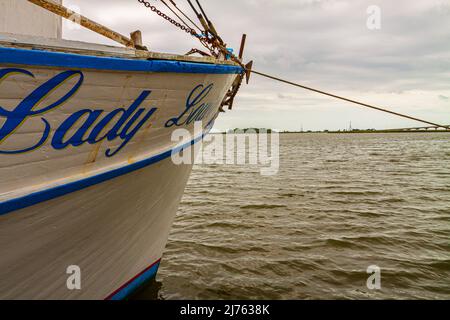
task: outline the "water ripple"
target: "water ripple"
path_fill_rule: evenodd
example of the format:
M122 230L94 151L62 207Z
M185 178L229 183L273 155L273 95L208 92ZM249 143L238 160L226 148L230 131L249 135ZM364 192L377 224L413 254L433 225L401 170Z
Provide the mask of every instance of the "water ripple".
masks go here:
M281 136L281 159L279 175L269 178L258 175L258 168L237 166L196 166L185 195L162 262L158 279L143 294L145 298L183 299L450 299L450 293L450 143L450 135L436 133L416 134L290 134ZM382 291L371 291L366 288L367 268L371 265L378 265L382 271Z

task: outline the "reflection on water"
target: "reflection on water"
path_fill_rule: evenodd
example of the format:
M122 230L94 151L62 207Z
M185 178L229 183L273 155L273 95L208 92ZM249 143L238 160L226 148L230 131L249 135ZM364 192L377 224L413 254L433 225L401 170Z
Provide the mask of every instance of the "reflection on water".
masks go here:
M289 134L281 136L279 175L264 178L255 167L206 165L196 166L182 202L158 275L158 282L154 282L136 297L146 299L278 299L405 298L450 299L450 134L443 133L415 134ZM381 268L381 291L371 291L366 288L367 267L374 264Z

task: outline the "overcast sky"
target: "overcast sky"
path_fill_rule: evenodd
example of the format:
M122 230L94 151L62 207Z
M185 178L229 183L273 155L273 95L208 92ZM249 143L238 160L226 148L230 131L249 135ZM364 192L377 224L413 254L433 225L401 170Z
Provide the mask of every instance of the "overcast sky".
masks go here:
M255 60L254 70L274 74L300 83L390 108L394 110L440 123L450 124L450 0L226 0L202 0L203 5L224 40L237 51L242 33L248 33L248 39L245 58ZM386 115L264 79L254 75L249 85L243 87L236 101L233 111L221 116L216 125L216 130L238 127L265 127L278 129L299 130L303 124L304 130L347 129L351 120L353 128L392 128L416 126L420 123ZM145 43L152 51L184 53L195 47L201 48L196 41L156 15L135 0L64 0L65 5L78 7L83 14L113 29L126 34L139 28L143 33ZM112 43L86 30L74 30L65 23L64 38L104 43ZM372 4L381 8L381 29L370 30L367 25L368 15L367 10ZM169 13L159 2L151 0L163 11ZM186 1L178 0L179 7L185 7Z

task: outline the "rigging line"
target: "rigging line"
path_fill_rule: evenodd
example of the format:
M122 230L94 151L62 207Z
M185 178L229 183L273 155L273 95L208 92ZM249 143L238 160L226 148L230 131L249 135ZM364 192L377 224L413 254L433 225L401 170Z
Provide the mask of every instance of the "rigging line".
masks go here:
M202 7L199 1L200 0L196 0L196 2L198 5L206 21L210 24L210 19L209 21L208 17Z
M194 6L191 1L192 0L187 0L187 1L198 18L200 15L200 14Z
M302 85L289 81L279 78L263 73L252 70L247 70L255 74L277 81L297 87L299 87L311 91L328 96L345 101L350 102L355 104L387 113L412 120L424 123L431 125L435 127L445 128L446 130L450 130L450 126L441 125L428 121L417 118L378 107L357 101L323 91Z
M175 15L187 28L192 29L191 26L190 26L175 12L164 0L160 0L174 15L175 13Z
M204 28L205 36L208 37L208 34L212 34L210 31L209 25L200 12L198 12L198 11L192 3L191 0L187 0L192 9L196 15L199 21L203 27Z
M216 30L213 24L209 19L201 4L199 0L195 0L198 5L204 17L209 28L210 33L219 41L219 43L223 44L223 41Z
M192 3L191 0L187 0L193 10L196 14L199 21L204 28L206 37L209 34L217 38L217 35L212 32L211 23L207 18L207 17L201 14L203 13L204 15L204 12L199 2L197 1L202 13L200 13L195 7Z
M173 0L169 0L176 9L188 20L201 32L202 32L202 29L183 11L179 8Z
M140 3L144 5L153 12L165 19L167 21L184 31L188 33L198 39L204 47L211 51L211 48L209 48L206 40L202 38L202 36L198 34L197 33L194 29L185 26L176 21L159 10L149 2L145 0L136 0Z

